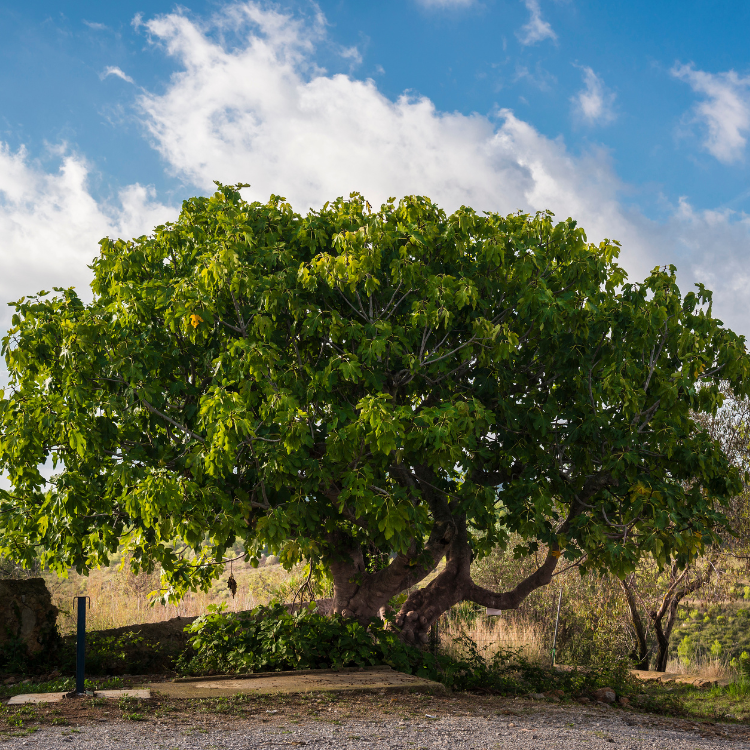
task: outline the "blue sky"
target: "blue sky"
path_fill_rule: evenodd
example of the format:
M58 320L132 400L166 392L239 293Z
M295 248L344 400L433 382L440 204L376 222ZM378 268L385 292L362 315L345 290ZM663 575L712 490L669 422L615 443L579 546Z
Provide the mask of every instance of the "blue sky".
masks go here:
M633 278L643 277L653 266L675 262L683 289L700 280L715 291L715 311L738 332L750 334L746 311L750 302L750 192L747 139L750 128L749 4L738 2L596 2L580 0L338 0L277 2L94 3L0 2L0 303L54 285L77 284L84 293L100 236L135 236L176 215L183 198L212 191L212 180L251 183L248 199L283 193L299 212L356 189L375 202L413 192L428 194L450 211L464 203L483 211L550 210L579 220L594 242L609 237L623 242L621 261ZM7 328L9 313L0 308L0 326Z

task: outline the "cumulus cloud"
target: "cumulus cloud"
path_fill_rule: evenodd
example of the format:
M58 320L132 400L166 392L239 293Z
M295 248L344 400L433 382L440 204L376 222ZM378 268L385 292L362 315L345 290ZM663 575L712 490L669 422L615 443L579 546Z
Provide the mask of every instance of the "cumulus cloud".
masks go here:
M543 19L539 2L539 0L521 0L529 11L530 15L528 23L523 26L517 34L519 41L525 45L531 45L546 39L556 40L557 36L549 23Z
M324 19L315 17L306 21L252 2L225 8L223 14L204 24L175 12L143 22L151 40L173 58L177 71L159 93L142 93L138 106L147 133L174 173L192 183L197 191L212 192L214 178L226 183L251 182L246 197L265 200L270 192L285 195L300 212L357 189L375 205L391 196L418 193L429 195L449 211L463 204L501 213L550 209L560 218L575 217L586 228L590 240L619 239L623 245L621 261L633 278L641 278L657 264L676 263L685 290L695 280L705 281L716 293L715 311L739 331L746 331L750 286L745 260L750 250L750 217L740 213L698 210L683 198L666 221L656 222L622 204L622 186L604 149L593 148L581 154L570 153L562 139L549 139L505 108L489 116L439 112L428 98L404 95L394 102L381 94L374 82L322 71L315 63L316 45L326 43ZM85 294L90 274L86 266L96 254L101 236L134 237L177 215L177 209L160 204L151 190L139 185L127 186L112 203L95 201L88 186L91 167L81 156L61 149L58 168L51 170L0 143L0 303L41 289L74 284ZM228 25L245 36L225 43L222 31ZM7 329L10 311L0 304L0 326Z
M23 147L15 152L0 142L0 330L7 330L12 312L7 303L44 289L51 290L53 286L76 286L82 297L87 297L90 272L87 266L98 253L98 242L103 236L131 237L146 233L156 225L176 215L178 210L157 203L152 189L136 184L122 189L115 204L100 203L93 198L88 188L89 165L78 155L57 148L60 168L51 172L31 160Z
M750 219L742 213L694 210L686 199L674 207L668 220L657 223L624 206L619 195L623 189L603 148L572 155L561 138L549 139L505 108L489 116L439 112L428 98L405 95L393 102L380 93L374 81L323 72L314 65L316 45L324 40L324 28L251 2L233 7L234 19L243 18L242 43L225 46L217 30L224 22L221 17L203 26L177 12L144 22L152 41L161 45L179 66L162 93L144 93L137 104L153 144L175 174L209 192L215 179L226 183L251 182L248 198L265 199L272 192L286 196L300 212L351 191L360 191L375 205L390 196L417 193L429 195L449 211L465 203L479 210L503 211L552 209L560 219L571 215L580 221L594 242L609 237L623 242L622 263L634 278L643 278L654 266L674 262L680 270L680 282L686 290L696 280L710 280L716 293L715 309L740 331L748 327L744 310L750 302L750 284L743 266L750 248ZM589 98L584 100L590 118L606 118L612 100L598 78L584 70Z
M721 162L729 164L743 160L747 140L746 136L750 127L750 76L741 77L733 70L721 73L713 74L695 69L692 64L682 65L677 64L672 69L671 74L688 83L695 92L704 96L704 100L696 104L693 110L694 118L705 126L706 132L703 144L705 149Z
M100 79L103 80L109 76L114 76L118 77L127 82L133 84L134 80L129 76L122 71L119 67L115 66L108 66L100 75Z
M606 88L601 78L590 67L582 66L584 88L571 98L576 116L590 125L605 124L612 122L615 118L614 106L615 94Z

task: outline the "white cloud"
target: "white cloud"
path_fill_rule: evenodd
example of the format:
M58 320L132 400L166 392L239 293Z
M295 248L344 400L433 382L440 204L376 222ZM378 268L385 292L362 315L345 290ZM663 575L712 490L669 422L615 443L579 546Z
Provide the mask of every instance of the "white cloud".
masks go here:
M591 67L582 67L585 87L570 99L574 106L574 112L579 118L592 125L612 122L616 117L613 107L615 98L615 94L606 88L602 79L595 74Z
M351 46L353 47L342 48L339 53L341 57L350 61L351 61L352 66L359 66L362 62L362 56L359 50L356 46Z
M750 219L742 214L693 210L685 200L673 208L669 220L657 224L636 210L624 207L620 199L621 185L603 148L576 155L569 152L561 138L549 139L505 109L491 117L439 112L429 99L404 95L394 102L382 95L373 80L360 81L344 74L328 74L314 67L315 45L324 41L324 29L249 2L232 8L233 19L244 18L245 43L225 48L211 25L201 26L176 12L144 23L153 41L163 46L180 67L162 93L145 93L138 102L149 136L174 173L210 192L214 178L225 183L250 182L254 186L244 192L250 199L264 199L272 192L286 196L300 212L356 189L376 205L391 195L428 194L449 211L465 203L481 211L553 210L559 218L576 217L595 242L607 237L623 241L622 263L634 278L643 278L654 266L674 262L680 270L680 283L687 290L695 279L709 279L716 294L715 309L740 331L748 328L745 312L750 301L750 285L743 263L750 250ZM610 100L602 86L600 105L588 104L590 116L604 117Z
M523 26L517 34L519 41L525 45L531 45L546 39L556 40L557 36L549 23L542 18L541 10L539 0L521 0L531 14L528 23Z
M97 22L91 22L86 20L82 20L84 24L93 30L100 31L109 30L109 27L104 24Z
M180 68L163 94L147 93L138 100L146 125L157 148L175 173L206 190L212 190L214 178L224 182L251 182L253 199L281 191L301 210L357 189L377 202L393 194L416 192L428 193L450 208L466 202L480 209L548 208L555 197L565 196L564 212L579 216L588 201L603 206L602 196L609 193L614 211L617 181L599 153L577 158L568 154L563 143L546 139L506 109L498 113L500 121L477 115L437 112L431 100L403 95L395 103L381 94L372 80L360 81L345 75L310 73L314 42L307 29L288 17L285 27L279 14L249 3L241 7L253 10L252 23L246 26L247 44L229 49L180 13L161 16L146 23L149 33L179 62Z
M664 222L655 222L620 202L621 186L605 149L572 154L561 138L551 140L506 109L490 117L439 112L429 99L404 96L393 102L379 92L375 83L323 72L315 64L316 44L326 42L319 18L307 22L249 3L228 8L212 28L175 13L148 21L146 31L173 57L178 69L161 93L145 93L140 100L140 111L153 143L173 171L206 192L214 190L213 180L254 183L245 193L252 199L266 199L270 192L285 195L300 212L357 189L375 205L392 195L427 194L449 211L463 204L498 212L551 209L559 218L576 217L594 242L609 237L623 242L622 262L633 278L642 278L653 266L675 262L685 291L695 279L705 281L715 292L715 310L730 325L749 334L750 276L745 260L750 252L750 217L727 211L700 211L683 199ZM177 215L177 209L161 205L150 190L137 184L124 189L113 203L96 202L88 187L90 167L81 156L59 149L59 169L47 169L20 150L14 152L0 143L0 303L47 288L75 284L85 296L90 275L86 266L97 253L101 236L134 237ZM229 14L246 39L223 47L220 31ZM10 309L0 304L0 327L8 329Z
M707 130L703 144L707 151L720 161L727 164L743 160L747 140L746 136L750 128L750 76L742 77L732 70L723 73L713 74L695 69L692 64L686 65L675 65L671 71L674 76L688 83L695 92L705 96L704 100L694 106L694 117L703 124Z
M119 67L115 66L108 66L100 75L100 79L103 80L109 76L113 75L120 78L125 81L132 84L135 83L133 79L122 71Z
M82 297L87 298L90 272L87 266L98 253L98 241L105 236L130 238L147 232L157 224L177 215L177 210L155 202L153 190L136 184L121 190L116 204L97 203L88 190L89 166L83 158L59 148L54 155L60 159L59 169L51 172L30 160L24 148L14 152L0 142L0 330L7 330L12 312L7 303L44 289L50 291L53 286L76 286Z

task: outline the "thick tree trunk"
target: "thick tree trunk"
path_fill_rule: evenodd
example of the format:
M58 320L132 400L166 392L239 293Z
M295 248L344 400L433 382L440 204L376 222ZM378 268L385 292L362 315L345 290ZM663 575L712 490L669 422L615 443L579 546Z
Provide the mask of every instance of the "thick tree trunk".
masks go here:
M386 607L390 599L405 590L416 585L434 570L444 556L456 532L456 525L452 518L435 522L426 546L420 550L414 541L406 554L398 554L389 565L375 572L367 572L361 547L349 537L341 533L329 536L329 544L339 553L330 557L329 565L334 581L334 611L348 617L354 617L364 623L377 616L384 616Z
M650 653L648 646L645 628L638 608L634 590L634 575L632 575L620 581L627 600L631 616L631 625L636 641L636 647L632 653L632 657L637 669L644 670L648 670Z
M462 520L451 540L447 551L445 569L424 588L412 592L402 606L395 619L396 626L400 629L402 638L405 642L417 645L428 644L431 627L441 615L456 603L465 599L473 583L470 576L471 552L468 542L465 521Z
M328 536L330 554L329 564L334 580L334 612L366 622L377 615L383 616L386 605L392 597L416 585L435 569L442 558L446 558L446 567L426 587L412 592L396 615L395 622L404 641L417 645L427 644L432 626L444 612L458 602L466 600L497 609L516 609L533 590L550 583L561 553L556 543L552 543L541 566L511 590L497 593L476 585L471 578L472 552L468 537L465 517L448 494L439 488L439 480L428 467L417 466L408 471L403 467L393 467L394 476L401 472L404 485L415 484L429 504L434 523L427 543L422 547L413 541L407 553L397 555L388 566L375 572L367 572L360 544L343 532L336 532ZM585 507L584 503L594 494L614 481L609 474L591 476L570 508L567 519L557 528L556 533L566 532L571 522ZM350 512L345 518L356 525L359 520Z

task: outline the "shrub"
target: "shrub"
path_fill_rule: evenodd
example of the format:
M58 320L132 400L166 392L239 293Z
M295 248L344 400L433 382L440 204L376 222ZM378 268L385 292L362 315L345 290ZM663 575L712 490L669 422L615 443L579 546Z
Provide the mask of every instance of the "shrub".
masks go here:
M52 627L44 636L43 648L33 654L29 653L26 644L19 636L8 633L8 638L0 647L0 673L35 673L47 670L50 663L55 663L61 651L61 640L56 627Z
M743 651L739 658L739 667L741 675L745 678L750 677L750 655L747 651Z
M393 663L404 671L412 671L419 651L402 644L394 634L384 629L382 623L374 622L368 627L337 615L326 617L316 612L314 605L292 614L280 603L236 614L226 612L224 605L210 606L208 613L187 626L186 631L192 634L189 644L195 655L179 659L178 670L185 673L277 671L303 669L361 667Z
M690 664L695 652L695 644L693 639L690 635L686 635L682 640L678 647L678 655L681 661L687 666Z
M292 614L280 603L240 613L227 613L222 604L186 627L186 631L192 634L189 651L178 660L178 671L185 674L231 673L319 668L366 667L386 664L397 670L441 682L451 689L480 691L515 695L558 688L572 694L589 692L606 684L621 692L631 689L626 662L611 662L600 668L560 673L551 669L530 664L513 651L499 650L487 659L471 639L464 635L460 659L407 646L379 620L374 620L366 627L355 620L319 615L312 606Z

